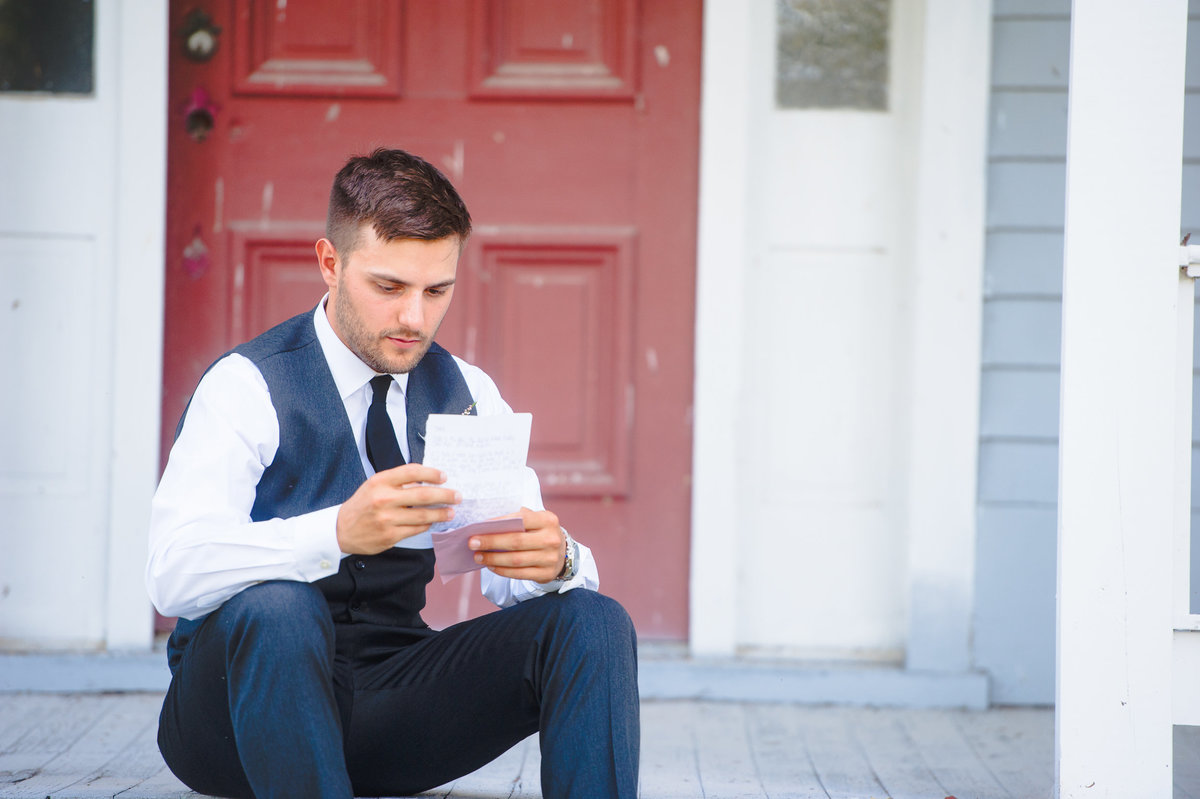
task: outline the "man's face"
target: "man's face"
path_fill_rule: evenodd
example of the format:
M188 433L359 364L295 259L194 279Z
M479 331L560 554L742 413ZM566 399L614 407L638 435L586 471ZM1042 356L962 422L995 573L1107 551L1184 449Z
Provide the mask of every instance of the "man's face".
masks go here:
M428 350L450 305L459 257L459 239L454 236L437 240L398 239L390 242L380 241L370 225L363 225L356 247L345 258L338 254L329 239L321 239L316 246L321 270L330 294L326 310L332 328L346 346L378 373L405 373L413 369Z

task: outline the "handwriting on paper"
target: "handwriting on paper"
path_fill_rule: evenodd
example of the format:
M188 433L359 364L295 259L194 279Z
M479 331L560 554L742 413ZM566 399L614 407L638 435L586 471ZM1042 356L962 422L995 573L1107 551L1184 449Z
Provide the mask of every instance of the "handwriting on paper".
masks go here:
M428 416L426 429L424 463L447 473L446 486L461 491L464 500L456 507L454 520L436 524L430 529L434 532L450 530L520 511L532 418L528 412L493 416L471 416L436 414Z

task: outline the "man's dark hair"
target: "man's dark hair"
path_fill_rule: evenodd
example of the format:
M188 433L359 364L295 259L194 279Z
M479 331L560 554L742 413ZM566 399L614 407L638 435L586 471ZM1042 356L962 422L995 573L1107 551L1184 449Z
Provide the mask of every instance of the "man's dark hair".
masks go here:
M471 219L465 205L450 181L438 170L426 161L403 150L378 148L368 156L353 156L335 177L331 192L327 218L326 235L343 259L355 248L362 224L371 224L377 236L384 241L407 238L412 239L435 240L457 235L462 246L471 232Z

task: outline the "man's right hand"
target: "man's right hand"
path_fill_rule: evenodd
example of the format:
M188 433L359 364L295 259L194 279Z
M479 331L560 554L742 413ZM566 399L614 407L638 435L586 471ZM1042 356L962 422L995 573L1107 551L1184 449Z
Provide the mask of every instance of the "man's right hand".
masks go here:
M354 494L342 504L337 517L337 537L340 550L345 553L371 555L384 551L400 541L426 531L433 523L451 520L454 515L453 505L462 501L461 493L441 486L447 477L439 470L419 464L406 464L377 473L364 482Z

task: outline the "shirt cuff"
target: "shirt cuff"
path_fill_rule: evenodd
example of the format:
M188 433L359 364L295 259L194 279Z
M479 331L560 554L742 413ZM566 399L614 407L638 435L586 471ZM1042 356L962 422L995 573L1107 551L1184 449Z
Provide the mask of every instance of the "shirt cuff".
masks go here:
M340 504L331 507L299 516L292 520L295 524L293 545L295 553L297 571L302 579L311 583L338 572L341 558L346 556L338 548L336 528Z

